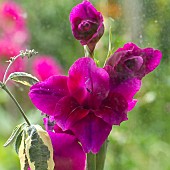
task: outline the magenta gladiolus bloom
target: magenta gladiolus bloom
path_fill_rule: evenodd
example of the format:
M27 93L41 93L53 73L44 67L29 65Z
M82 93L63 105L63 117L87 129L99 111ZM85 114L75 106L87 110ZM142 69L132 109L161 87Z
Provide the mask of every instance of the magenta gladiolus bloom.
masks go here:
M118 86L114 89L110 89L110 78L107 72L102 68L98 68L93 60L90 58L83 57L85 58L81 58L74 63L69 70L69 76L53 76L45 81L36 84L31 87L29 95L33 103L38 109L47 114L54 117L57 125L64 131L68 130L72 132L81 143L83 148L85 152L90 152L97 153L101 146L108 136L110 132L113 125L119 125L123 121L127 120L127 112L130 106L132 109L133 97L138 90L140 86L140 80L136 80L136 79L126 82L126 84L120 84L121 87Z
M53 157L55 165L55 166L54 170L84 170L85 168L86 159L86 155L82 148L82 147L78 142L78 141L74 135L67 132L63 132L56 124L55 120L53 116L48 117L50 118L43 118L45 127L48 132L52 142L53 148Z
M42 81L48 78L53 75L58 75L63 73L63 71L61 67L56 61L53 57L49 56L45 56L43 55L41 56L37 56L37 57L34 61L33 59L32 67L33 73L38 79Z
M78 142L78 141L73 135L62 133L53 133L55 132L48 131L48 133L51 139L53 147L54 153L53 159L54 159L55 166L54 170L84 170L85 168L86 156L82 148Z
M76 39L80 40L80 43L83 45L88 45L88 46L92 52L93 51L96 44L103 34L104 32L103 18L100 12L98 12L90 2L86 0L83 1L83 2L75 6L72 10L70 14L70 20L73 34Z
M147 74L155 69L159 64L162 57L162 55L160 51L152 48L146 48L142 49L132 43L126 43L123 48L120 48L110 57L106 63L105 68L108 72L112 80L112 84L124 82L122 81L133 78L141 79Z

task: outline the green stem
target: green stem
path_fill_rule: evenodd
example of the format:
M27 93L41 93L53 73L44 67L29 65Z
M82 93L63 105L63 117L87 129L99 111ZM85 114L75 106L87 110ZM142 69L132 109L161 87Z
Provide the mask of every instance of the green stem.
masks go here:
M91 153L88 153L87 156L87 170L97 170L96 167L96 155Z
M4 86L3 84L3 87L1 84L1 88L6 91L8 95L9 95L16 105L20 111L20 112L25 120L29 126L31 125L27 117L26 116L26 115L21 107L15 98L12 94L8 89L5 84Z
M5 83L9 80L6 80L7 74L11 66L15 60L19 57L20 57L20 54L16 56L10 59L12 60L8 61L10 62L4 74L3 80L3 84L7 84Z
M105 66L108 59L112 54L112 31L111 33L112 30L110 26L109 31L109 39L108 52L107 56L105 60L104 66Z
M94 56L94 52L91 52L88 46L86 45L85 44L84 49L85 57L91 57L93 60Z
M107 139L102 146L99 152L97 153L96 158L96 170L103 170L104 168L104 167L106 156L107 149L108 141Z

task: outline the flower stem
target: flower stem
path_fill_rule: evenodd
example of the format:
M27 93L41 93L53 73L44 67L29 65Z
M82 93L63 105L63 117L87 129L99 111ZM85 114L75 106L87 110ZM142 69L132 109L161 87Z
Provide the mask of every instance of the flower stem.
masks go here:
M104 67L105 66L108 59L112 54L112 29L110 26L109 31L109 40L108 49L108 53L104 63Z
M96 167L96 154L88 153L87 156L87 170L97 170Z
M106 140L102 146L99 152L97 153L96 158L96 170L103 170L104 169L104 165L106 157L106 154L107 150L108 140Z
M32 57L32 56L37 54L39 52L37 52L33 49L31 50L27 50L27 49L24 51L20 51L20 54L16 56L10 58L9 62L8 60L9 64L4 74L3 78L3 82L2 82L5 86L6 84L9 79L9 76L7 79L7 74L11 66L17 58L22 57L23 59L26 55L28 58Z
M7 80L6 81L7 74L11 66L15 60L19 57L20 57L20 54L16 56L11 58L11 60L9 60L9 64L4 74L3 79L3 83L6 84Z
M1 88L6 91L8 95L9 95L16 105L20 111L20 112L25 120L30 127L31 124L26 116L26 115L21 107L13 95L8 89L6 86L7 85L1 85Z
M85 57L91 57L93 60L94 56L94 52L91 51L87 45L85 45L84 48Z

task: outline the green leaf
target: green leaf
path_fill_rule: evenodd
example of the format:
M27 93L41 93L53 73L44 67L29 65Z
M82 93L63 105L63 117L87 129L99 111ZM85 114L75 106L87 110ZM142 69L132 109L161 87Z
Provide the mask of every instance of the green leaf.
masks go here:
M26 155L26 151L25 147L26 149L25 141L26 137L26 133L27 132L23 131L22 136L21 145L20 143L18 155L19 156L20 162L21 170L28 170L29 164L28 165L28 160Z
M26 124L25 121L24 123L17 125L14 129L11 135L3 146L6 147L12 143L14 142L14 140L20 132L22 130L23 126L27 125Z
M27 139L25 140L26 146L26 153L31 170L53 170L54 168L53 153L53 149L51 141L49 136L47 132L40 127L42 126L36 125L31 125L28 129L27 131L28 135Z
M11 73L8 78L8 81L10 79L14 81L22 84L27 86L31 86L40 81L35 77L30 74L29 74L25 72L13 72L15 73Z
M23 134L23 130L21 131L20 132L16 138L15 145L14 145L16 153L18 154L19 153L19 149L21 144Z

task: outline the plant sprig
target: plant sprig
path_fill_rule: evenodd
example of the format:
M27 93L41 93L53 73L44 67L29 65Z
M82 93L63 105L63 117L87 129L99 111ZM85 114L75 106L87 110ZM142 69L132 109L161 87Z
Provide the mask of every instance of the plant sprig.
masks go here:
M31 58L32 56L37 54L39 52L36 52L33 48L32 50L28 50L26 49L25 51L21 50L19 55L12 57L11 57L9 61L6 61L10 64L8 65L3 77L3 81L1 82L0 80L0 88L4 90L10 97L14 102L18 108L23 117L29 126L31 125L31 124L26 116L26 115L22 108L16 99L13 95L9 90L6 85L8 81L8 80L12 80L12 78L16 81L21 82L19 81L30 82L26 84L29 84L30 86L30 83L35 83L38 81L37 79L29 74L24 73L10 74L7 78L7 75L9 71L9 70L14 62L20 57L24 58L25 57ZM23 80L18 80L21 79Z
M34 49L30 50L26 49L25 51L23 50L21 50L19 55L9 58L11 59L6 62L9 62L9 64L4 74L2 83L5 84L6 84L8 80L7 75L9 70L11 66L17 58L22 57L23 58L27 56L29 58L33 57L32 56L37 54L38 52L37 53Z

